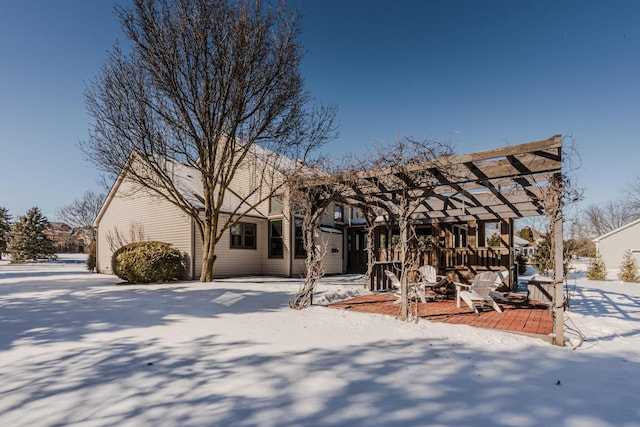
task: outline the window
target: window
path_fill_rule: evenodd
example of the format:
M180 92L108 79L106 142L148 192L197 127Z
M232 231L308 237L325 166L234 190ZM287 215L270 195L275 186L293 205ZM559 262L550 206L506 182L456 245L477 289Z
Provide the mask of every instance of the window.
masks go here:
M230 231L231 237L230 248L251 249L256 249L256 225L251 223L246 223L240 222L231 226Z
M485 222L484 225L484 233L485 239L484 243L486 247L501 247L501 239L500 222Z
M339 222L344 222L344 217L343 206L341 205L337 205L337 203L334 207L334 221Z
M296 217L295 222L295 231L294 254L295 258L306 258L306 253L304 245L303 230L303 220Z
M453 237L453 244L454 248L463 248L467 247L467 226L461 226L455 225L452 227Z
M269 223L269 258L283 258L283 220L271 220Z
M269 200L269 213L272 214L282 213L283 203L283 196L281 195L273 195Z

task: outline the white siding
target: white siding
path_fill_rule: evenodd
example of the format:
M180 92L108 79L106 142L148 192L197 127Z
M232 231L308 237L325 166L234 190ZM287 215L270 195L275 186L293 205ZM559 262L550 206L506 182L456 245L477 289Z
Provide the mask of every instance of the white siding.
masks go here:
M607 236L598 242L598 250L604 261L607 269L618 269L622 261L625 250L633 250L637 261L640 266L640 222L629 227L622 229Z
M320 253L324 253L326 249L326 254L323 260L324 274L341 274L343 271L343 235L341 234L321 232L315 236L318 240L320 245ZM301 276L305 274L305 259L294 259L293 263L292 276Z
M111 256L116 248L111 248L109 241L109 235L114 236L117 231L129 244L133 239L130 231L132 227L140 230L144 235L144 240L152 240L170 243L184 254L191 260L193 255L191 241L191 221L189 217L169 202L142 190L135 192L131 183L123 181L105 208L98 224L97 249L97 268L99 272L111 274ZM189 277L192 272L188 272Z
M322 233L322 239L327 245L327 254L324 260L324 266L325 274L341 274L343 271L343 234L327 233Z
M264 275L264 263L267 257L267 245L268 233L266 220L262 218L246 216L240 222L256 224L256 249L245 249L231 248L230 241L230 230L225 230L221 240L217 244L215 249L217 257L213 269L213 277L220 277L258 275ZM202 246L200 238L198 234L195 238L196 248L196 268L199 276L202 266ZM229 215L220 215L221 224L225 222L229 219Z
M232 193L243 199L246 198L247 202L243 208L239 213L245 213L249 206L257 206L250 214L261 216L266 216L270 213L268 211L269 203L269 196L273 185L272 181L274 177L267 176L262 183L262 191L254 191L257 185L261 185L255 175L262 176L263 172L260 168L246 162L242 166L237 169L233 181L229 187ZM266 175L274 172L266 171Z
M216 246L216 258L213 275L219 277L250 275L265 275L284 276L304 274L304 260L293 259L293 228L290 215L290 203L285 191L283 213L269 214L269 182L271 178L281 179L278 173L266 180L263 192L251 193L263 171L258 167L247 163L237 171L225 204L225 209L232 209L243 198L248 197L247 201L237 212L249 214L240 221L256 224L256 249L230 248L230 231L226 230ZM198 233L189 217L172 204L146 191L133 192L133 184L123 180L117 184L112 195L103 208L98 225L98 250L97 263L99 272L110 273L111 255L116 248L110 247L108 236L117 230L129 243L129 231L132 226L143 228L145 240L156 240L171 243L189 258L189 277L197 279L202 271L202 243ZM326 274L342 273L343 269L342 235L323 233L320 240L329 242L325 262ZM283 223L283 258L269 258L269 219L281 219ZM325 212L324 224L333 224L333 206ZM228 220L228 214L222 214L220 220L223 224ZM256 209L250 209L256 203Z

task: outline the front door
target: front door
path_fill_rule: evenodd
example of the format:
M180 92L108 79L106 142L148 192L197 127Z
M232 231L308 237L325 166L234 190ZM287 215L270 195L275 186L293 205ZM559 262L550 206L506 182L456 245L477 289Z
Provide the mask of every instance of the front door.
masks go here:
M349 228L347 236L347 249L348 253L347 260L347 273L364 274L367 270L367 261L368 259L366 249L367 235L366 230L359 228Z

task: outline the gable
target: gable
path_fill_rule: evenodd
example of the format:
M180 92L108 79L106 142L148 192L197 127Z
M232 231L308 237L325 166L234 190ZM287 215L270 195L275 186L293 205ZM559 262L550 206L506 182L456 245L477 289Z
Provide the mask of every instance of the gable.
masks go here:
M617 229L596 238L592 240L597 243L604 240L616 238L615 236L619 236L620 234L634 236L640 241L640 218Z

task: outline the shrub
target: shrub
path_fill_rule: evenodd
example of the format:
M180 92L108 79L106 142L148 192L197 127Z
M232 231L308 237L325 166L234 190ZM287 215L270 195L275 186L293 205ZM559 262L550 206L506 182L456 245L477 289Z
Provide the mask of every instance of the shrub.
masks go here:
M636 260L633 254L630 250L624 252L622 263L621 263L618 275L619 280L625 282L640 282L640 277L638 273L638 268Z
M171 247L171 244L160 242L151 241L147 242L137 242L126 245L115 251L111 261L113 274L130 283L145 283L175 280L181 275L183 271L182 258L179 250Z
M95 240L90 243L89 249L89 253L87 259L87 263L86 261L88 271L93 272L95 271L97 265L96 260L96 244Z
M601 281L606 280L607 271L604 261L600 255L598 255L593 259L591 260L587 269L587 279L592 280L596 280Z

